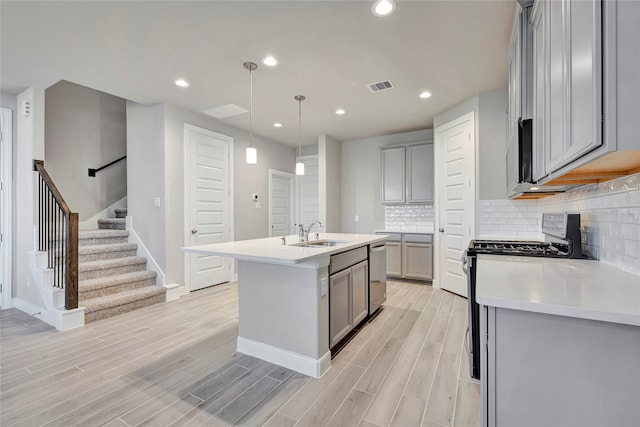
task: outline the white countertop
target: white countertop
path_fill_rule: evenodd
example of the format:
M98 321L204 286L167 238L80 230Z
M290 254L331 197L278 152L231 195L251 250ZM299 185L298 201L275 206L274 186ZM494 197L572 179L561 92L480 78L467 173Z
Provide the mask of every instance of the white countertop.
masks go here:
M625 324L640 326L640 277L595 260L575 260L529 257L479 255L477 260L476 299L479 304L490 306Z
M434 234L434 233L433 229L417 230L412 231L402 230L395 230L386 229L382 230L374 230L374 233L379 233L400 234Z
M233 257L240 260L281 264L297 264L320 257L342 252L365 245L385 241L386 237L378 235L334 233L319 233L321 240L328 240L343 241L347 243L326 247L297 247L288 245L299 242L297 235L290 235L286 236L287 245L282 245L282 237L276 237L193 246L181 248L185 252ZM310 241L317 240L310 237Z

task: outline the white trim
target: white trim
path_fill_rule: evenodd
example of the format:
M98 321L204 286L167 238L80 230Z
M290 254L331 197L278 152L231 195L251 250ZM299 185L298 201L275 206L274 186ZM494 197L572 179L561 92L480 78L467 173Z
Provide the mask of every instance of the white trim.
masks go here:
M172 283L168 284L162 285L166 290L165 297L165 302L168 302L176 300L180 298L180 296L184 294L184 286L177 283Z
M84 326L84 315L85 307L80 307L72 310L58 309L54 308L50 309L42 308L19 298L13 298L13 306L18 309L54 327L59 331L64 331Z
M315 378L319 378L328 370L331 365L331 354L328 350L321 358L316 359L259 342L243 337L238 337L237 342L237 352L258 358Z
M13 140L12 117L12 110L2 107L0 113L4 131L2 135L3 142L1 155L2 161L2 175L0 179L2 183L1 201L2 211L2 222L0 225L0 231L2 234L2 244L4 248L2 260L0 260L0 264L2 267L2 277L0 277L0 283L2 283L2 290L0 303L0 307L5 308L9 308L13 306L12 301L12 254L13 250L12 245L12 206L14 206L12 199L12 148Z
M272 202L271 204L272 196L272 181L274 176L279 176L284 177L289 179L290 192L289 203L289 210L290 226L289 233L291 233L291 223L294 218L295 175L289 172L281 171L269 168L269 173L268 192L269 204L268 221L269 231L269 235L273 237L272 230Z
M133 226L133 217L129 215L126 218L126 228L129 232L129 236L128 239L129 243L133 243L137 244L138 248L137 256L141 256L147 258L147 270L153 271L157 273L156 284L163 285L166 283L166 277L164 272L161 268L135 230Z
M189 185L189 156L190 152L188 134L191 129L205 134L228 143L229 163L228 162L229 182L229 241L234 241L234 163L234 141L233 137L215 132L198 126L192 125L188 123L184 123L183 140L183 193L184 197L183 218L183 246L190 246L190 228L188 224L190 216ZM190 253L185 252L183 256L184 274L184 288L187 294L191 290L190 285L191 268L190 263ZM235 272L234 267L234 263L230 261L230 266L228 280L232 282Z
M85 221L79 222L79 230L89 230L97 228L97 223L98 219L110 217L110 214L116 209L121 209L127 207L127 195L121 199L117 201L103 210Z

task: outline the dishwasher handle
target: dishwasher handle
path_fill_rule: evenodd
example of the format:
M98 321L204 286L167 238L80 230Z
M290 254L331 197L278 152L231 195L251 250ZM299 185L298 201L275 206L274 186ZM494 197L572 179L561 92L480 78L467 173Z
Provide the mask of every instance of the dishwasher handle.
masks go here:
M382 245L380 246L372 247L371 250L371 252L381 252L385 250L386 250L386 245Z

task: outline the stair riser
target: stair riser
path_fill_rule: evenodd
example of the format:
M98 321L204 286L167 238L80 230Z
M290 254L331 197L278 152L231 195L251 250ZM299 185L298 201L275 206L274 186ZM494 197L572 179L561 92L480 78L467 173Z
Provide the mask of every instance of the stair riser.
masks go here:
M154 279L150 279L139 281L121 284L100 289L93 290L84 292L81 289L79 293L79 299L81 303L83 300L106 296L125 291L143 287L148 286L155 286L156 282L155 277Z
M142 271L146 269L146 263L137 264L127 265L103 269L97 270L84 271L79 273L79 280L84 280L104 277L137 271Z
M115 215L116 218L126 218L127 214L126 212L116 212Z
M88 323L99 320L114 316L145 307L159 303L164 302L165 297L163 293L152 297L126 304L111 308L87 313L85 311L85 323Z
M122 236L124 237L115 237L97 238L79 239L79 246L84 246L104 244L123 243L127 243L129 238Z
M97 253L79 255L79 262L87 262L100 260L113 259L125 257L136 256L137 252L136 250L127 250L123 251L116 251Z
M103 223L99 223L98 227L100 228L98 229L108 229L121 230L125 230L126 228L126 224L124 223L109 223L105 224Z

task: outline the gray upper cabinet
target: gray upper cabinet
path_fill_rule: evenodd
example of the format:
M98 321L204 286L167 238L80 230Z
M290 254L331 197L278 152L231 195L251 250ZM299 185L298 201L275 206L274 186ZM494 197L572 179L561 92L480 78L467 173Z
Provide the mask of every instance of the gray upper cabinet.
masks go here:
M381 153L382 163L382 203L391 204L405 203L405 147L383 148Z
M403 146L397 146L381 149L382 182L381 197L383 204L428 203L433 202L433 193L434 177L433 172L434 156L432 143L423 143Z

